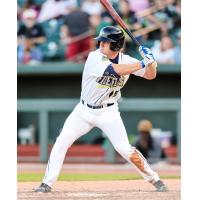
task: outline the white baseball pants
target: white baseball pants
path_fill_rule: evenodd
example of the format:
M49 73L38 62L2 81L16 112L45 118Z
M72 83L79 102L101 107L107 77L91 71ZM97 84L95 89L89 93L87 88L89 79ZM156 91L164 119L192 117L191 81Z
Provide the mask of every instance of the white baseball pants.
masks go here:
M134 165L141 175L149 182L153 183L159 180L158 174L152 170L146 160L136 148L131 146L129 143L126 131L118 110L118 105L115 104L111 106L100 109L92 109L81 103L80 102L66 120L64 126L53 147L50 156L43 181L43 182L50 186L56 181L60 173L66 153L68 149L73 143L77 139L81 136L89 132L92 128L97 127L101 129L107 136L113 145L116 151L122 156L129 162Z

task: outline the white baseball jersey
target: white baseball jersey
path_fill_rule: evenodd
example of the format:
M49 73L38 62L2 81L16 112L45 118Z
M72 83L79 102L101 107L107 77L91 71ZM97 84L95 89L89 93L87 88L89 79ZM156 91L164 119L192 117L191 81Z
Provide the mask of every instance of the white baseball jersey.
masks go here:
M105 55L101 53L99 49L95 51L92 51L89 55L84 67L83 75L82 80L82 86L81 99L91 105L100 105L108 103L116 103L120 99L121 95L120 89L124 86L128 79L129 75L120 76L113 70L112 63L121 64L133 64L140 61L136 59L122 53L119 53L117 57L113 60L109 60ZM145 67L133 73L134 75L143 77L145 71Z

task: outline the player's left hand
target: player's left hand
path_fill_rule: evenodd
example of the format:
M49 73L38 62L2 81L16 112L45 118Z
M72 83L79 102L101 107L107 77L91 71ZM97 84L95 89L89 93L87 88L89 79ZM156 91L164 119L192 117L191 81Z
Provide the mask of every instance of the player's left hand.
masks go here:
M155 62L156 63L154 59L150 59L146 57L144 59L140 61L142 68L146 67L150 65Z

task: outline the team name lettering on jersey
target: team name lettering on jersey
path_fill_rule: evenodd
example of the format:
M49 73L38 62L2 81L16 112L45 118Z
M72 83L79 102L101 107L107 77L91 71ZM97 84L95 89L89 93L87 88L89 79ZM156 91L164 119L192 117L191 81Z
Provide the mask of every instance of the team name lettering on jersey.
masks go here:
M100 84L100 85L96 87L104 87L111 88L119 86L122 87L124 83L124 79L125 80L123 76L118 77L116 78L117 77L107 76L101 76L103 77L98 77L96 80L96 82Z
M112 66L112 64L110 64L105 70L102 77L98 77L95 81L101 85L96 86L98 87L102 87L100 88L104 87L111 88L119 86L122 87L124 84L124 79L126 79L122 76L119 76L114 70Z

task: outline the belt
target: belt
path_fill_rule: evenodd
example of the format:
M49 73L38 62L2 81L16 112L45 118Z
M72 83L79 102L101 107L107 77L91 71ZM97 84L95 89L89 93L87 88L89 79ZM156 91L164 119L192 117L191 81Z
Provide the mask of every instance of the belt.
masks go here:
M100 109L104 107L108 107L114 105L114 103L110 103L103 105L93 106L89 104L85 104L84 100L81 100L81 101L83 105L87 105L89 108L96 109Z

